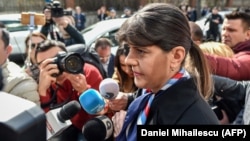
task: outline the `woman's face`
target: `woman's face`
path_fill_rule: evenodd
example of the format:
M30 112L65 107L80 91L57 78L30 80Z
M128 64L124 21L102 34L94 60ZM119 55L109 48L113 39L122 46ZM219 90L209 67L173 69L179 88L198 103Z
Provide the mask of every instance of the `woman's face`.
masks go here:
M132 69L130 66L125 64L125 60L126 56L124 55L120 55L119 58L120 63L122 71L123 71L131 78L133 78L134 77Z
M31 39L31 44L32 42L31 46L32 44L30 54L30 59L32 63L35 63L35 50L38 44L42 42L43 41L45 40L41 37L37 36L32 36ZM26 48L26 52L28 53L28 48ZM29 39L28 44L30 41Z
M132 69L136 86L140 88L148 88L152 90L154 92L156 92L162 88L165 84L176 72L174 73L170 68L172 67L174 60L173 62L174 55L172 51L168 52L164 52L161 48L155 45L142 47L137 47L133 45L129 45L129 53L125 60L126 64L132 66Z
M45 8L44 13L46 20L50 20L51 18L51 10L50 9L46 9Z

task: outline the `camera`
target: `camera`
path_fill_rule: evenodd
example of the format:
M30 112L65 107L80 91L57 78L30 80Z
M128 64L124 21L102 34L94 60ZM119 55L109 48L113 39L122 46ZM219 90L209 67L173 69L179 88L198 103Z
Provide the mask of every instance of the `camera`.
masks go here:
M69 53L63 52L59 52L56 57L53 58L53 64L57 64L58 70L59 68L59 73L57 74L52 74L53 77L56 77L60 75L64 71L69 73L76 74L83 73L83 67L85 62L84 61L80 54L78 53L73 52Z
M44 25L45 23L45 15L41 13L24 12L23 12L21 14L21 23L24 25L29 25L33 23L35 25ZM29 21L32 19L34 21ZM33 16L33 18L30 17Z
M51 16L54 17L61 17L67 15L72 15L72 11L70 10L64 10L62 7L60 2L58 1L53 1L51 4L51 8L52 6L51 11Z

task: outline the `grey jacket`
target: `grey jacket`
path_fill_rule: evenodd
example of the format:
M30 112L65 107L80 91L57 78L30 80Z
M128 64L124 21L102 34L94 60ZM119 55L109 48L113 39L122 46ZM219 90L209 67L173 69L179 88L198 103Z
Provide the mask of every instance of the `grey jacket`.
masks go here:
M4 83L3 91L14 95L31 101L39 105L40 105L40 101L39 94L37 90L37 86L38 86L35 80L31 77L21 68L16 64L12 62L7 59L7 61L0 67L2 67L3 79L3 85Z

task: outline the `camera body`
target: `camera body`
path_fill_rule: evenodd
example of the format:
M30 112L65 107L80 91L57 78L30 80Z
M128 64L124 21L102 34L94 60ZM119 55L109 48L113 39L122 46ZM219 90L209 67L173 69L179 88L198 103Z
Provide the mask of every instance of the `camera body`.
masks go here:
M54 17L62 17L66 15L72 15L72 11L70 10L64 10L64 8L62 8L61 3L58 1L53 1L51 4L52 8L51 9L51 16Z
M56 57L53 58L53 64L57 64L58 70L59 68L59 73L57 74L52 74L53 77L56 77L63 73L64 71L69 73L76 74L83 73L83 67L85 63L85 62L79 53L71 52L70 53L64 52L59 52Z

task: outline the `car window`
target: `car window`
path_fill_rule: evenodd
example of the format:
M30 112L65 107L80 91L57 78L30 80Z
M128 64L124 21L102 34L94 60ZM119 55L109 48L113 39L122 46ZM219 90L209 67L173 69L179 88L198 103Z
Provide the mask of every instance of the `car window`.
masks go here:
M95 41L91 44L90 47L94 47L95 46L95 42L98 38L108 38L112 43L112 47L115 47L119 45L118 41L115 39L115 35L118 31L120 29L115 29L117 30L114 30L107 32L102 35L97 37Z
M112 42L113 46L118 46L118 43L115 38L115 35L118 30L118 29L105 33L102 37L108 38L111 42Z
M9 32L24 31L25 31L29 30L29 26L21 24L22 23L18 20L0 20L6 27ZM37 26L35 26L35 29L37 29Z
M83 34L87 32L92 30L93 28L94 30L94 26L95 28L97 24L94 24L86 28L82 31L80 32Z

